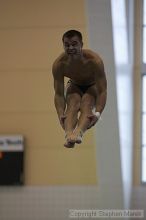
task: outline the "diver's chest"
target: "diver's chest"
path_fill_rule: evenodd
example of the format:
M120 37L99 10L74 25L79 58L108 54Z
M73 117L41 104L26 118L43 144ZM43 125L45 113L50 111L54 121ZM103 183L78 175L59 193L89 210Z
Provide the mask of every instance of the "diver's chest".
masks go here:
M65 75L70 78L74 78L78 79L76 78L88 79L92 77L93 76L93 72L91 68L90 69L89 65L84 65L82 66L69 66L66 68Z

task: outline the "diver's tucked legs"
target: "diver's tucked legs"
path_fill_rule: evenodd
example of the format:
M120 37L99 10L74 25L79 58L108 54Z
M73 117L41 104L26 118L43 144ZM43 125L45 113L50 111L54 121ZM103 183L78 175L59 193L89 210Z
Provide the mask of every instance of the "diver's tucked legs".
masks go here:
M88 117L90 115L92 115L92 110L94 109L95 103L95 98L92 94L88 93L85 93L82 98L80 108L80 115L79 119L78 124L74 131L71 135L70 138L70 142L75 143L76 143L80 144L82 141L82 137L84 133L88 128L90 124L91 121L90 120Z

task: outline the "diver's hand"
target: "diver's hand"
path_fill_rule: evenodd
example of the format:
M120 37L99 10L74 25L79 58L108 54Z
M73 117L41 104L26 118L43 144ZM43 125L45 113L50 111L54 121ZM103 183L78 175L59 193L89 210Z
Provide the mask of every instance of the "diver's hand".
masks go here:
M92 111L92 114L87 116L88 118L89 120L90 118L90 123L88 127L88 129L95 125L100 117L100 113L98 112Z

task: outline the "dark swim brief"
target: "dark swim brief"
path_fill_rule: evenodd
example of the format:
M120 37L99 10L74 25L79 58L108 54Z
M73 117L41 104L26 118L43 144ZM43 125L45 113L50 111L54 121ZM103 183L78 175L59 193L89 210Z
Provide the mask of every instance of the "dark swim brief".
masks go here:
M73 80L69 80L67 83L67 84L70 83L74 84L75 85L84 93L88 90L88 88L92 86L93 85L95 85L95 83L93 83L89 85L79 85L73 82L71 81Z

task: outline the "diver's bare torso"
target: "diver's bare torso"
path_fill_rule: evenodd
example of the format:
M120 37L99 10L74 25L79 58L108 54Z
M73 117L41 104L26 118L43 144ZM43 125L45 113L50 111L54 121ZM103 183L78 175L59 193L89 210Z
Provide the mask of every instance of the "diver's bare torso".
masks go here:
M83 49L82 51L82 55L81 59L73 59L64 53L61 54L56 61L57 61L57 64L59 64L62 73L64 77L70 78L72 82L78 85L90 85L95 83L95 76L94 65L95 63L99 65L99 69L101 64L102 66L102 61L100 57L95 53L90 50ZM98 74L97 72L96 70L96 74Z

